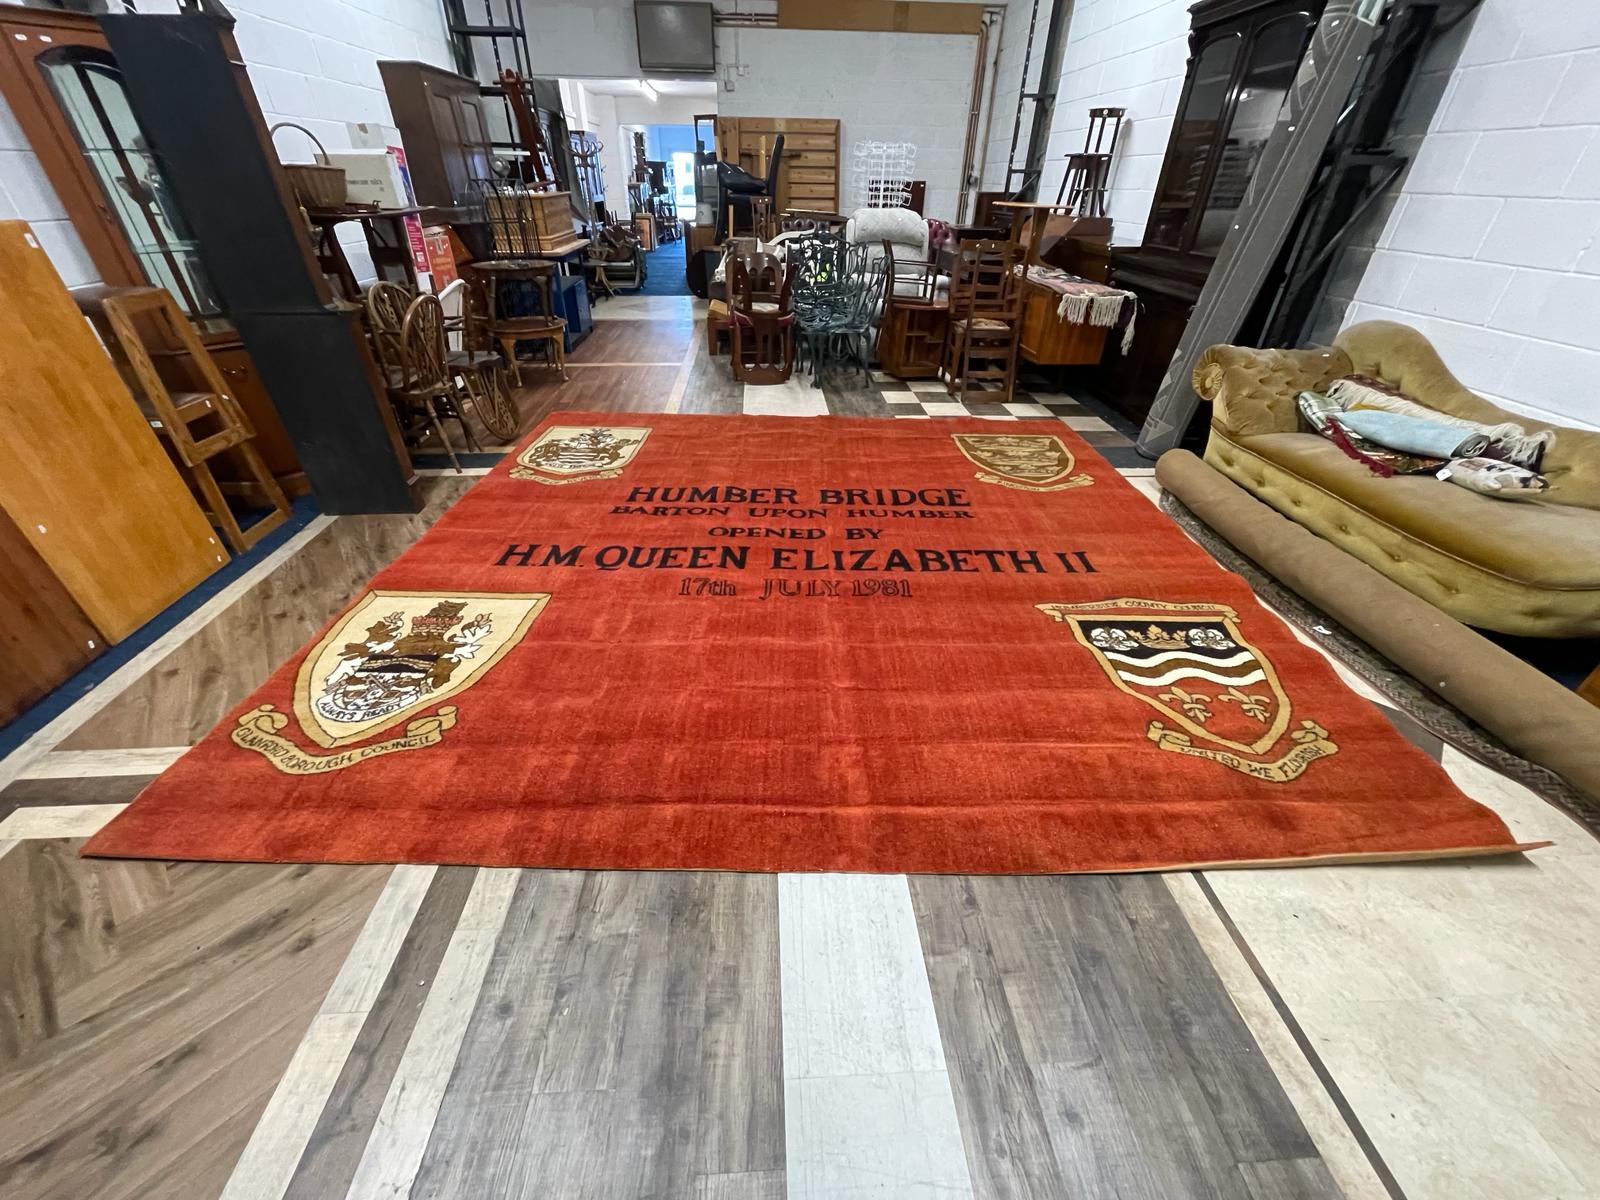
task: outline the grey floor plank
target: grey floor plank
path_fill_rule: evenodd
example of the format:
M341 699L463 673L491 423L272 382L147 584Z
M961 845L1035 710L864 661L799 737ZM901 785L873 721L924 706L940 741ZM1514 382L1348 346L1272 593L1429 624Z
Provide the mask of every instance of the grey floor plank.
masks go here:
M1326 1200L1314 1146L1168 891L1157 876L914 878L911 885L976 1194L1004 1198L1074 1196L1177 1200L1258 1200L1262 1197Z
M744 384L733 379L727 353L713 358L704 352L703 342L691 365L690 374L681 403L680 411L686 413L719 414L737 414L742 411Z
M344 1193L354 1176L398 1064L406 1050L431 982L450 942L478 871L476 867L439 867L427 891L307 1143L285 1195L285 1200L314 1200Z
M1318 1158L1240 1164L1239 1169L1249 1191L1250 1200L1341 1200L1341 1191L1323 1162Z
M925 879L913 877L910 883L937 1013L981 1014L981 1020L940 1021L948 1071L967 1085L953 1087L975 1197L1008 1197L1071 1195L1057 1160L1041 1098L1046 1094L1024 1049L998 963L974 895L972 879L940 881L948 887L928 887Z
M533 1079L540 1061L567 943L576 923L583 876L573 872L525 871L521 876L496 947L412 1189L416 1199L475 1194L509 1196L518 1168L520 1130L534 1096Z
M699 1084L698 1169L708 1175L746 1181L758 1198L777 1180L777 1195L782 1195L785 1157L779 948L777 933L777 879L776 875L719 876L713 892L704 1026ZM728 1189L728 1197L742 1194Z
M784 1172L780 1170L700 1176L692 1200L786 1200L787 1185Z
M692 1200L705 1177L734 1177L782 1171L783 1158L775 900L772 878L713 873L524 871L411 1193L413 1198L463 1196L657 1198Z
M1162 1010L1150 1014L1160 1037L1171 1036L1183 1054L1237 1161L1262 1161L1316 1157L1316 1148L1232 1003L1228 1000L1213 969L1164 882L1154 874L1121 878L1113 893L1128 922L1131 944L1139 952L1145 976L1165 999Z

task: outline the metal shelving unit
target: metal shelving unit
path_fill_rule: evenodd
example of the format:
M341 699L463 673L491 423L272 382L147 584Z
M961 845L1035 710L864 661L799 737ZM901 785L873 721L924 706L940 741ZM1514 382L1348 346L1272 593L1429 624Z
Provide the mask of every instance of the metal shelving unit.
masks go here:
M505 70L511 69L524 79L531 78L531 54L520 0L441 0L459 72L479 81L479 91L485 98L499 98L500 127L493 131L491 146L499 156L517 157L526 153L516 134L516 124L505 88L498 82ZM483 77L487 71L493 81L485 82Z

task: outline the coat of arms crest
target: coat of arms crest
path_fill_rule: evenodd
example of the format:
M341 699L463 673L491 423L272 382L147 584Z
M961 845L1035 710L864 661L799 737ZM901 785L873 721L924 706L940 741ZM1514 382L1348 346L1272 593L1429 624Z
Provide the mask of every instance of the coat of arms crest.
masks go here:
M412 593L373 591L356 604L304 657L295 685L294 714L302 732L318 746L342 752L325 756L303 749L282 735L289 717L267 704L241 717L232 735L235 743L264 755L286 773L307 774L339 769L374 756L436 744L456 721L456 707L444 703L475 683L522 638L549 600L548 593ZM406 722L404 736L375 744L362 740Z
M1087 472L1074 475L1075 457L1059 436L1043 434L953 434L953 440L963 455L982 469L975 476L981 481L1027 491L1053 491L1090 485L1095 481Z
M1293 721L1291 704L1268 657L1247 641L1238 628L1236 611L1227 605L1123 598L1096 603L1036 605L1047 616L1070 625L1077 641L1086 648L1117 689L1144 702L1164 718L1149 722L1146 735L1162 749L1209 759L1257 779L1284 783L1299 777L1313 761L1338 752L1325 729L1310 720Z
M551 426L519 454L510 471L511 477L549 484L563 484L588 479L616 478L637 453L650 433L649 427L603 427Z

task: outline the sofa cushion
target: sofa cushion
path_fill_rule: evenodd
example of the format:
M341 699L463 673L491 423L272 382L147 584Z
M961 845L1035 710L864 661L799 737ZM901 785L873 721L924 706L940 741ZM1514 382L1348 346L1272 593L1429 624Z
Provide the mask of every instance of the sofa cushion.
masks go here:
M1430 476L1378 477L1327 441L1310 433L1275 433L1235 439L1241 447L1331 495L1331 501L1352 504L1410 539L1514 581L1543 589L1600 590L1600 511L1541 500L1509 504L1450 485Z

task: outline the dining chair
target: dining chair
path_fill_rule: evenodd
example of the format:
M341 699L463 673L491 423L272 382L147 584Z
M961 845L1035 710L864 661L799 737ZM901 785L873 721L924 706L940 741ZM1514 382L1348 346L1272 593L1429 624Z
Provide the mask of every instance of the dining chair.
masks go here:
M1013 395L1017 367L1023 298L1017 273L1027 249L1018 241L964 240L956 251L950 290L950 320L944 358L944 373L947 390L964 402L975 384L996 384L1005 401ZM980 388L985 397L993 394L992 389Z
M458 474L461 469L455 450L446 433L442 420L452 418L457 422L469 448L477 451L480 445L462 416L458 383L446 362L448 355L443 307L435 296L421 294L410 303L402 320L398 348L398 373L389 389L390 398L401 417L402 430L409 436L418 437L423 429L431 428L438 437Z
M487 298L478 281L462 279L462 314L460 324L460 348L448 351L446 363L459 379L480 421L491 436L505 443L514 441L521 428L521 413L510 389L505 356L496 350L488 328Z
M794 363L794 317L790 297L793 275L785 269L783 261L771 253L759 252L731 258L726 272L729 293L733 376L743 382L758 384L783 383L791 377Z

